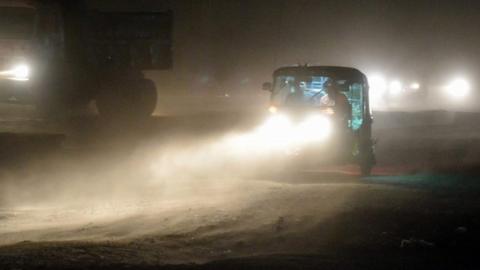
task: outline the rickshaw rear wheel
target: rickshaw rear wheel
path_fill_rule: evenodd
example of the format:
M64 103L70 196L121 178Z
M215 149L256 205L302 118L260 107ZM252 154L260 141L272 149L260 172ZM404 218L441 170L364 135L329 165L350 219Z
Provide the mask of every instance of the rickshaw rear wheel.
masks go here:
M376 163L376 161L372 145L371 144L367 146L361 147L359 159L359 163L361 176L367 176L371 175L371 172L373 168Z
M361 162L360 166L360 170L361 176L370 176L374 165L372 162Z

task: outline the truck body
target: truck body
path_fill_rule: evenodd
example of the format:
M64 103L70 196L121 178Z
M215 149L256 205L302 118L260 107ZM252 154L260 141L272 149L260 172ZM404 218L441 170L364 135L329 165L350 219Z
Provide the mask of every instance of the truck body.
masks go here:
M21 100L26 100L30 95L29 73L30 71L27 62L32 49L36 11L35 7L29 1L6 1L0 1L0 100L14 102Z
M173 15L170 11L160 12L110 12L94 10L83 1L44 0L32 2L31 7L33 11L32 33L27 41L30 45L22 64L29 72L25 85L30 94L26 101L34 102L41 111L55 114L96 101L97 108L100 113L107 116L150 115L155 108L157 95L154 83L143 77L143 70L161 70L171 68L172 62L171 44Z

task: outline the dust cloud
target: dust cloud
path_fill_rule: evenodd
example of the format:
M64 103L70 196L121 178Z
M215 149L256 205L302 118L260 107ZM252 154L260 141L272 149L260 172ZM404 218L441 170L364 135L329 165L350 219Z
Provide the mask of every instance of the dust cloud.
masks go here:
M0 245L26 240L112 240L138 236L170 226L177 227L176 222L189 223L191 219L181 215L208 216L219 212L231 214L236 213L264 198L266 194L278 189L283 184L260 181L245 180L271 168L282 168L283 160L274 157L282 151L267 144L259 127L248 131L234 131L213 135L155 141L146 141L129 151L96 149L83 153L63 151L43 159L25 162L21 168L2 170L2 188L0 192ZM98 228L116 226L117 235L113 237L107 228L91 234L91 226ZM148 219L139 229L129 226L137 219Z

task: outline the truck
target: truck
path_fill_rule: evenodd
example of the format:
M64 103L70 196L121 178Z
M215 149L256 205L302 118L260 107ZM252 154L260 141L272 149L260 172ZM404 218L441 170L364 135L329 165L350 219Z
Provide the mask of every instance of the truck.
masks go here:
M146 11L132 12L96 10L83 1L53 0L23 1L17 0L0 0L0 100L31 104L35 106L42 115L50 117L62 117L73 110L78 110L94 103L99 114L104 118L138 119L148 117L154 112L157 101L157 86L143 75L145 70L164 70L172 68L172 37L173 13L169 10L157 12Z

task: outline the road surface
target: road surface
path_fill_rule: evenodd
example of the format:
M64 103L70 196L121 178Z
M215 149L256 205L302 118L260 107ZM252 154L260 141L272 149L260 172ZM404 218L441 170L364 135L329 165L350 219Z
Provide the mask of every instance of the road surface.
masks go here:
M103 129L97 119L78 119L65 124L47 123L50 130L41 131L66 134L66 140L61 143L62 137L46 141L35 136L20 140L17 135L4 136L5 149L2 155L0 193L0 269L337 269L477 269L476 250L479 240L480 207L478 173L480 126L471 121L479 115L441 112L419 112L415 113L377 113L375 134L379 139L377 150L379 163L372 177L359 178L357 168L350 166L324 167L313 170L276 174L261 174L251 170L267 163L249 155L232 159L232 154L223 143L228 134L247 133L252 124L239 114L220 115L216 114L175 117L159 117L130 128L119 126ZM37 123L30 119L17 119L3 125L6 131L28 130ZM37 141L24 148L25 141ZM49 143L48 149L37 146Z

